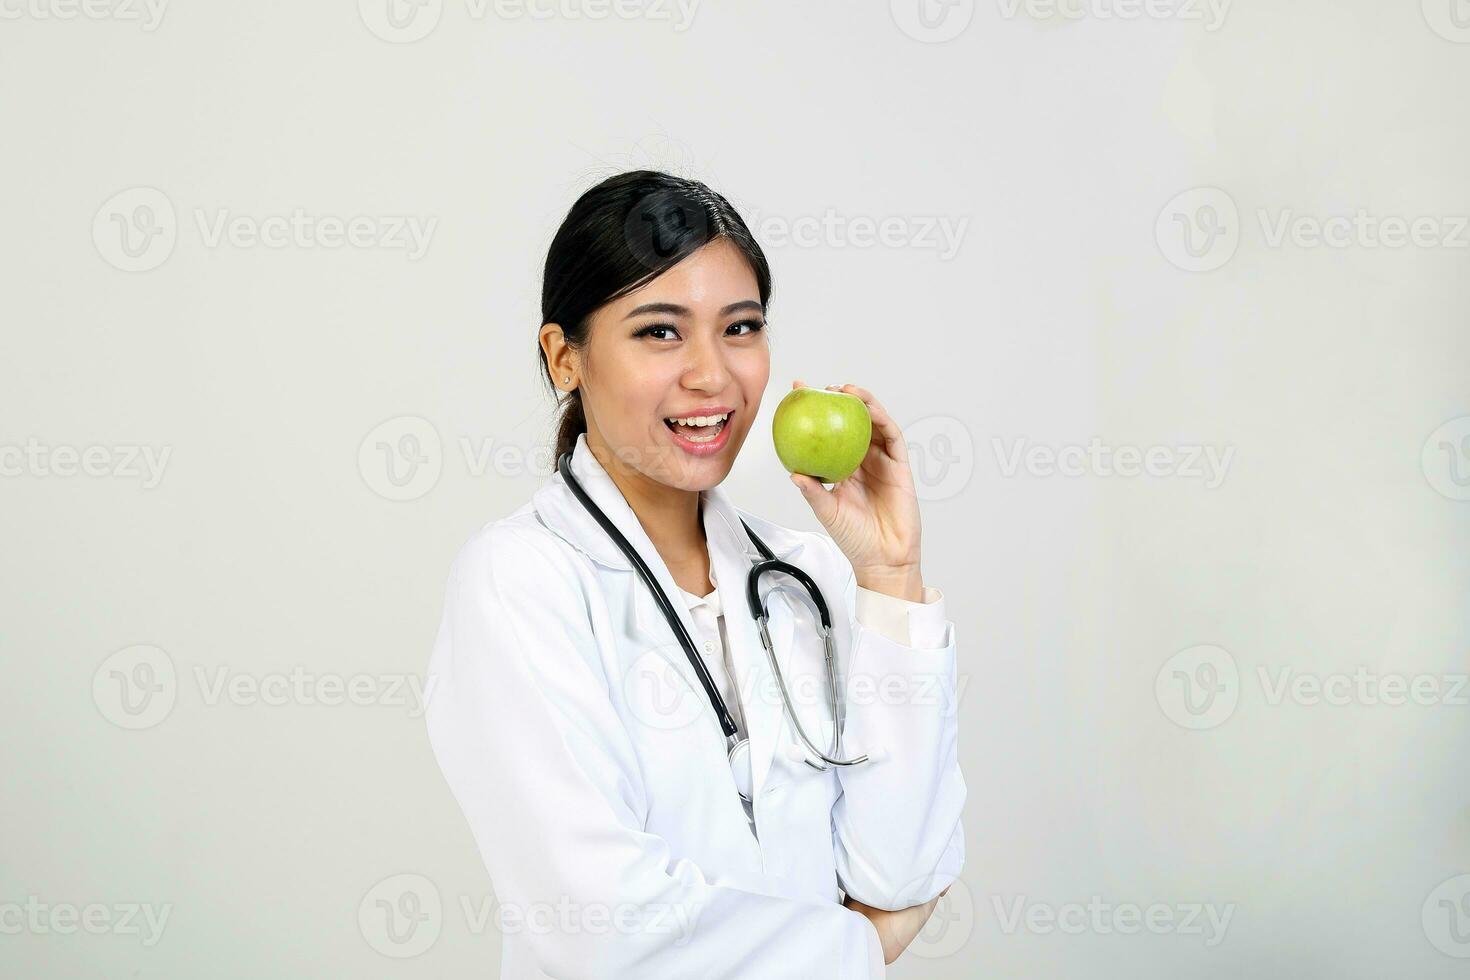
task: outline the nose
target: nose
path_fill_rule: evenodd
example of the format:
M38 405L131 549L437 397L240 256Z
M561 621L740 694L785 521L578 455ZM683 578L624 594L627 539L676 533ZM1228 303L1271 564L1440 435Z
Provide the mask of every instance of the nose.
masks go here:
M685 346L690 355L682 377L683 386L691 390L716 392L725 389L730 379L730 372L725 360L726 352L719 340L701 332L697 339Z

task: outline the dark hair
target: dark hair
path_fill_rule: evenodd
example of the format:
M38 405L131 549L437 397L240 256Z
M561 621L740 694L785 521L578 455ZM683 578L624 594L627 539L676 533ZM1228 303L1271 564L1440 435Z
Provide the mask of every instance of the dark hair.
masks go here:
M614 175L586 191L572 206L550 245L545 265L542 300L542 323L558 323L569 346L579 350L587 345L591 314L602 306L642 286L716 238L727 238L743 252L756 278L763 310L770 299L770 270L764 254L744 222L728 200L699 181L655 171L641 170ZM554 460L572 449L587 425L579 389L564 397L557 430ZM544 350L537 347L546 382L558 393Z

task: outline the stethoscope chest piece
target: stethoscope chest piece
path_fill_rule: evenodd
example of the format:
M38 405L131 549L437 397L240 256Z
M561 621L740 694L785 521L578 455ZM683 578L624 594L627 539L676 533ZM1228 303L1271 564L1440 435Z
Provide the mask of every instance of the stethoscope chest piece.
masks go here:
M728 757L738 794L747 803L751 802L753 791L753 771L749 740L748 738L742 738L733 742L729 748Z

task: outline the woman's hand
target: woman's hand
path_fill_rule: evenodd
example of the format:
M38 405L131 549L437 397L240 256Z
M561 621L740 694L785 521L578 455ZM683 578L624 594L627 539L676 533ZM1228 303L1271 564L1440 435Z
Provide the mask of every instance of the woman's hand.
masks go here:
M864 915L872 922L879 935L884 954L886 965L891 965L908 946L924 927L941 897L950 889L948 885L940 894L925 904L894 911L873 908L849 896L842 902L845 906Z
M854 473L828 491L818 479L802 474L791 475L817 517L852 564L859 586L913 601L923 601L923 586L920 574L920 514L905 442L901 429L868 390L851 384L828 386L828 390L846 392L864 400L872 419L872 437L865 459ZM793 389L804 386L800 380L793 382Z

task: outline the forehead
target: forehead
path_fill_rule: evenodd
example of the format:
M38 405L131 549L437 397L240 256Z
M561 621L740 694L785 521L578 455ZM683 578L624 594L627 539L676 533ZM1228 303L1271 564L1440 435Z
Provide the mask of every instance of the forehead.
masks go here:
M609 305L613 312L629 310L644 303L655 301L675 302L692 308L696 313L713 311L739 300L760 300L758 284L748 261L739 248L727 239L718 238L705 245L654 279Z

